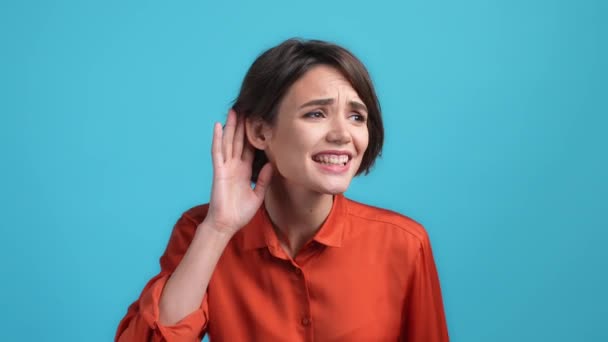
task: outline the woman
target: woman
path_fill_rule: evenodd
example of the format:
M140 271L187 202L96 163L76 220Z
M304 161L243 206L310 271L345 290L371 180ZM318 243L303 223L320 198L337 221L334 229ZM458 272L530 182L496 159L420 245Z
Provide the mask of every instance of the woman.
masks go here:
M348 200L343 195L354 176L369 171L382 148L383 130L380 109L371 80L363 64L344 48L325 42L290 39L260 55L250 68L224 127L216 123L212 141L213 181L210 203L190 209L178 220L161 261L161 272L146 285L139 299L130 306L117 331L116 341L199 341L205 333L214 341L449 341L439 283L428 236L421 225L403 215Z

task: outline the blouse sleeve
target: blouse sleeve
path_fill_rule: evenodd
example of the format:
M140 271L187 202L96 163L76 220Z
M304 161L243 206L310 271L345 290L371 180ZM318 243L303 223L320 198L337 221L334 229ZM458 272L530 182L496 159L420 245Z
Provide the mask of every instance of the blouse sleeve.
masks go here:
M200 341L205 333L208 321L208 308L207 295L205 295L199 308L174 325L164 326L159 321L159 300L165 285L167 281L183 257L192 240L198 224L197 220L185 213L176 223L164 254L160 259L161 270L159 274L152 278L144 288L138 300L130 305L125 316L119 324L115 337L115 342L135 342L139 341L168 342L187 342Z
M417 256L413 265L410 277L409 288L406 299L403 317L403 323L401 335L401 341L414 342L445 342L449 341L447 326L443 305L439 279L432 253L430 242L425 233L425 238L422 242Z

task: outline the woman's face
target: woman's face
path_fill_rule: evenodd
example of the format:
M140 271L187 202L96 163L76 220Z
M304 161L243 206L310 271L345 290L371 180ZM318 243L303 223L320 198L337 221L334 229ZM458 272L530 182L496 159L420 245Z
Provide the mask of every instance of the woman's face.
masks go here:
M351 85L336 69L322 64L311 69L292 85L280 103L275 124L266 128L266 153L278 172L286 181L289 186L297 186L320 193L333 194L345 192L360 166L365 151L368 145L367 112L365 105Z

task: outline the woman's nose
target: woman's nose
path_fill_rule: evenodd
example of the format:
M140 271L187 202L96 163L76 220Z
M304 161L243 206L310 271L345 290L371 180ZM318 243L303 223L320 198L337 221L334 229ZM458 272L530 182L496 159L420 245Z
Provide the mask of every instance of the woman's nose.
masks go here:
M351 140L350 134L347 128L347 124L346 119L341 117L342 118L334 118L331 123L331 126L328 133L326 137L328 142L332 143L341 144L345 144L350 142Z

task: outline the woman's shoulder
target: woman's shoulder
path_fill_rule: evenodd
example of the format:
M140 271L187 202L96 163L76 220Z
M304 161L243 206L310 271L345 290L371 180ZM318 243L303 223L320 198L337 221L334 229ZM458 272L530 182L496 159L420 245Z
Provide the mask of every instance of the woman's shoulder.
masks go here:
M182 215L181 219L185 219L191 221L197 225L201 223L205 218L207 214L209 206L209 203L204 203L206 204L202 204L194 206L182 213Z
M409 216L392 210L371 205L362 203L351 199L346 199L350 219L362 224L358 226L367 226L380 227L387 229L400 231L415 238L421 242L428 242L428 235L424 226L420 223Z

